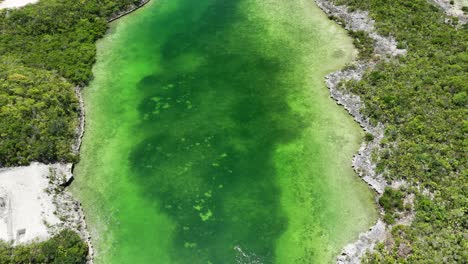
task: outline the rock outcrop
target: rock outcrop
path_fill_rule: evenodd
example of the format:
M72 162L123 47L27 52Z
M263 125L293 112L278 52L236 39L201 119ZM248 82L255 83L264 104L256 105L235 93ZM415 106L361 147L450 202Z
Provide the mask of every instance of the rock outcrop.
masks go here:
M324 0L316 0L317 5L331 18L335 18L346 30L366 32L374 42L374 55L372 60L355 61L351 67L332 73L326 76L326 84L330 92L331 97L340 105L344 107L360 126L368 133L372 134L373 140L363 143L360 148L357 155L353 158L353 167L356 172L377 194L376 198L381 195L386 187L390 185L383 176L377 173L375 165L372 161L371 155L374 151L378 151L380 147L380 143L384 135L384 126L380 123L376 125L371 124L369 118L363 115L361 110L365 107L359 96L352 94L345 90L339 89L339 84L344 81L355 80L360 80L365 72L373 68L381 60L385 60L406 54L406 50L397 48L397 41L392 37L387 37L379 35L374 28L375 21L371 19L366 11L351 11L345 6L335 6L332 1ZM360 263L361 259L367 251L371 251L377 243L384 240L387 234L387 228L385 224L382 220L378 220L376 224L370 228L367 232L360 234L358 240L345 246L341 254L337 258L337 264L351 264Z

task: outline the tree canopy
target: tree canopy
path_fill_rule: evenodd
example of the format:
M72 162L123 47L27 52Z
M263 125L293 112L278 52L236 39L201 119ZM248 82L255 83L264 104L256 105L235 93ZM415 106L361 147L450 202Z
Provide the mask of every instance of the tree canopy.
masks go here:
M0 10L0 149L0 166L27 165L30 161L51 162L73 162L78 158L72 152L72 145L76 137L75 132L78 110L77 99L74 93L74 87L86 85L92 78L91 68L95 60L95 41L104 35L107 29L107 20L114 14L140 2L136 0L106 0L102 1L88 0L79 1L67 0L41 0L36 4L13 10Z
M86 258L88 254L88 245L74 232L69 230L65 230L48 240L43 242L24 245L19 245L14 247L7 243L0 241L0 263L7 264L27 264L31 263L58 264L82 264L86 263Z

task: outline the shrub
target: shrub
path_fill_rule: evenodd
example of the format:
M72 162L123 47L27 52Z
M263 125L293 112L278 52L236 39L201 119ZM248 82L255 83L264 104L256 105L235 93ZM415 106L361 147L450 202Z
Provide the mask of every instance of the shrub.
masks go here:
M85 264L87 260L88 250L88 246L78 235L78 234L70 230L64 230L50 239L44 242L21 245L14 247L7 243L0 242L0 263L5 264L24 264L28 263L59 264Z

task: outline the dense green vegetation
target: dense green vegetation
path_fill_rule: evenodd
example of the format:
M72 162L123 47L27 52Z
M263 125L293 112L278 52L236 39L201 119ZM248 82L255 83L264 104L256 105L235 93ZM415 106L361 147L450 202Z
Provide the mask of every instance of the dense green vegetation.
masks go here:
M365 263L464 263L468 257L466 237L468 236L466 212L468 204L466 158L468 124L466 120L468 83L468 34L466 26L453 26L454 22L445 24L445 15L436 7L423 0L408 1L402 0L387 1L381 0L340 0L336 3L351 5L353 9L370 10L370 14L376 21L376 26L381 35L393 35L407 51L407 55L385 62L380 62L374 70L367 72L362 80L348 82L345 86L352 92L362 97L366 107L362 110L375 122L383 122L386 128L385 137L381 143L382 149L377 155L377 165L379 172L384 174L388 180L406 180L410 185L403 195L416 194L415 204L416 216L414 221L409 227L397 226L392 229L393 237L388 239L385 244L380 245L377 252L369 256ZM379 202L391 212L402 209L401 198L399 192L387 191Z
M0 38L0 56L9 55L28 66L55 71L74 84L83 85L89 81L92 75L91 68L95 60L95 41L104 35L107 29L107 19L113 14L129 5L141 2L137 0L107 0L103 1L89 0L83 1L61 0L44 0L37 4L16 10L4 10L0 12L0 28L2 32L2 38Z
M395 222L395 213L400 212L404 209L403 197L403 193L401 191L392 189L393 188L386 187L385 191L381 197L379 199L379 205L383 207L385 211L384 221L389 224L394 224Z
M65 158L70 161L72 157L70 151L70 141L73 137L77 121L77 101L71 84L53 72L10 63L4 61L0 66L0 129L1 133L0 150L0 164L5 166L21 164L30 160L39 160L48 162Z
M95 41L104 35L107 29L107 19L114 13L140 1L134 0L79 1L67 0L42 0L37 4L14 10L0 10L0 100L0 166L24 165L34 160L45 162L62 161L71 162L77 160L70 149L75 136L74 131L77 121L77 100L72 87L85 85L92 77L91 68L95 58Z
M0 241L0 263L5 264L21 264L34 263L67 264L77 264L86 263L86 259L88 252L88 247L86 243L82 241L78 235L74 232L69 230L65 230L45 242L22 245L14 247L9 244Z
M373 39L369 36L367 32L363 31L349 31L350 36L353 37L353 44L359 51L358 59L370 59L374 51L374 43Z

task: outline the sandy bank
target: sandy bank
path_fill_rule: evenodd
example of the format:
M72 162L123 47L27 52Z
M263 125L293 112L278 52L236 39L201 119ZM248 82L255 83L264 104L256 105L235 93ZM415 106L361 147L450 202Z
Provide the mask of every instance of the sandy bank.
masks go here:
M34 162L27 166L7 168L0 169L0 239L15 244L26 243L36 241L44 241L66 228L76 231L82 238L90 244L90 238L86 226L84 215L79 204L65 188L72 178L71 172L72 164L52 164L48 165L40 163ZM90 246L90 260L91 262L93 252Z
M4 1L0 3L0 9L9 8L16 8L24 6L28 4L32 4L37 2L40 0L4 0Z
M11 241L15 244L29 242L36 240L44 240L55 234L62 229L66 227L73 229L83 235L83 230L82 214L78 203L65 191L63 186L71 179L71 164L57 164L47 165L35 162L28 166L0 169L0 239L7 241Z
M53 203L53 199L46 191L49 184L48 176L49 174L49 166L37 163L25 167L18 167L0 170L0 239L7 241L14 241L14 243L28 242L37 239L42 240L47 239L50 235L48 226L58 225L61 222L55 213L57 209Z

